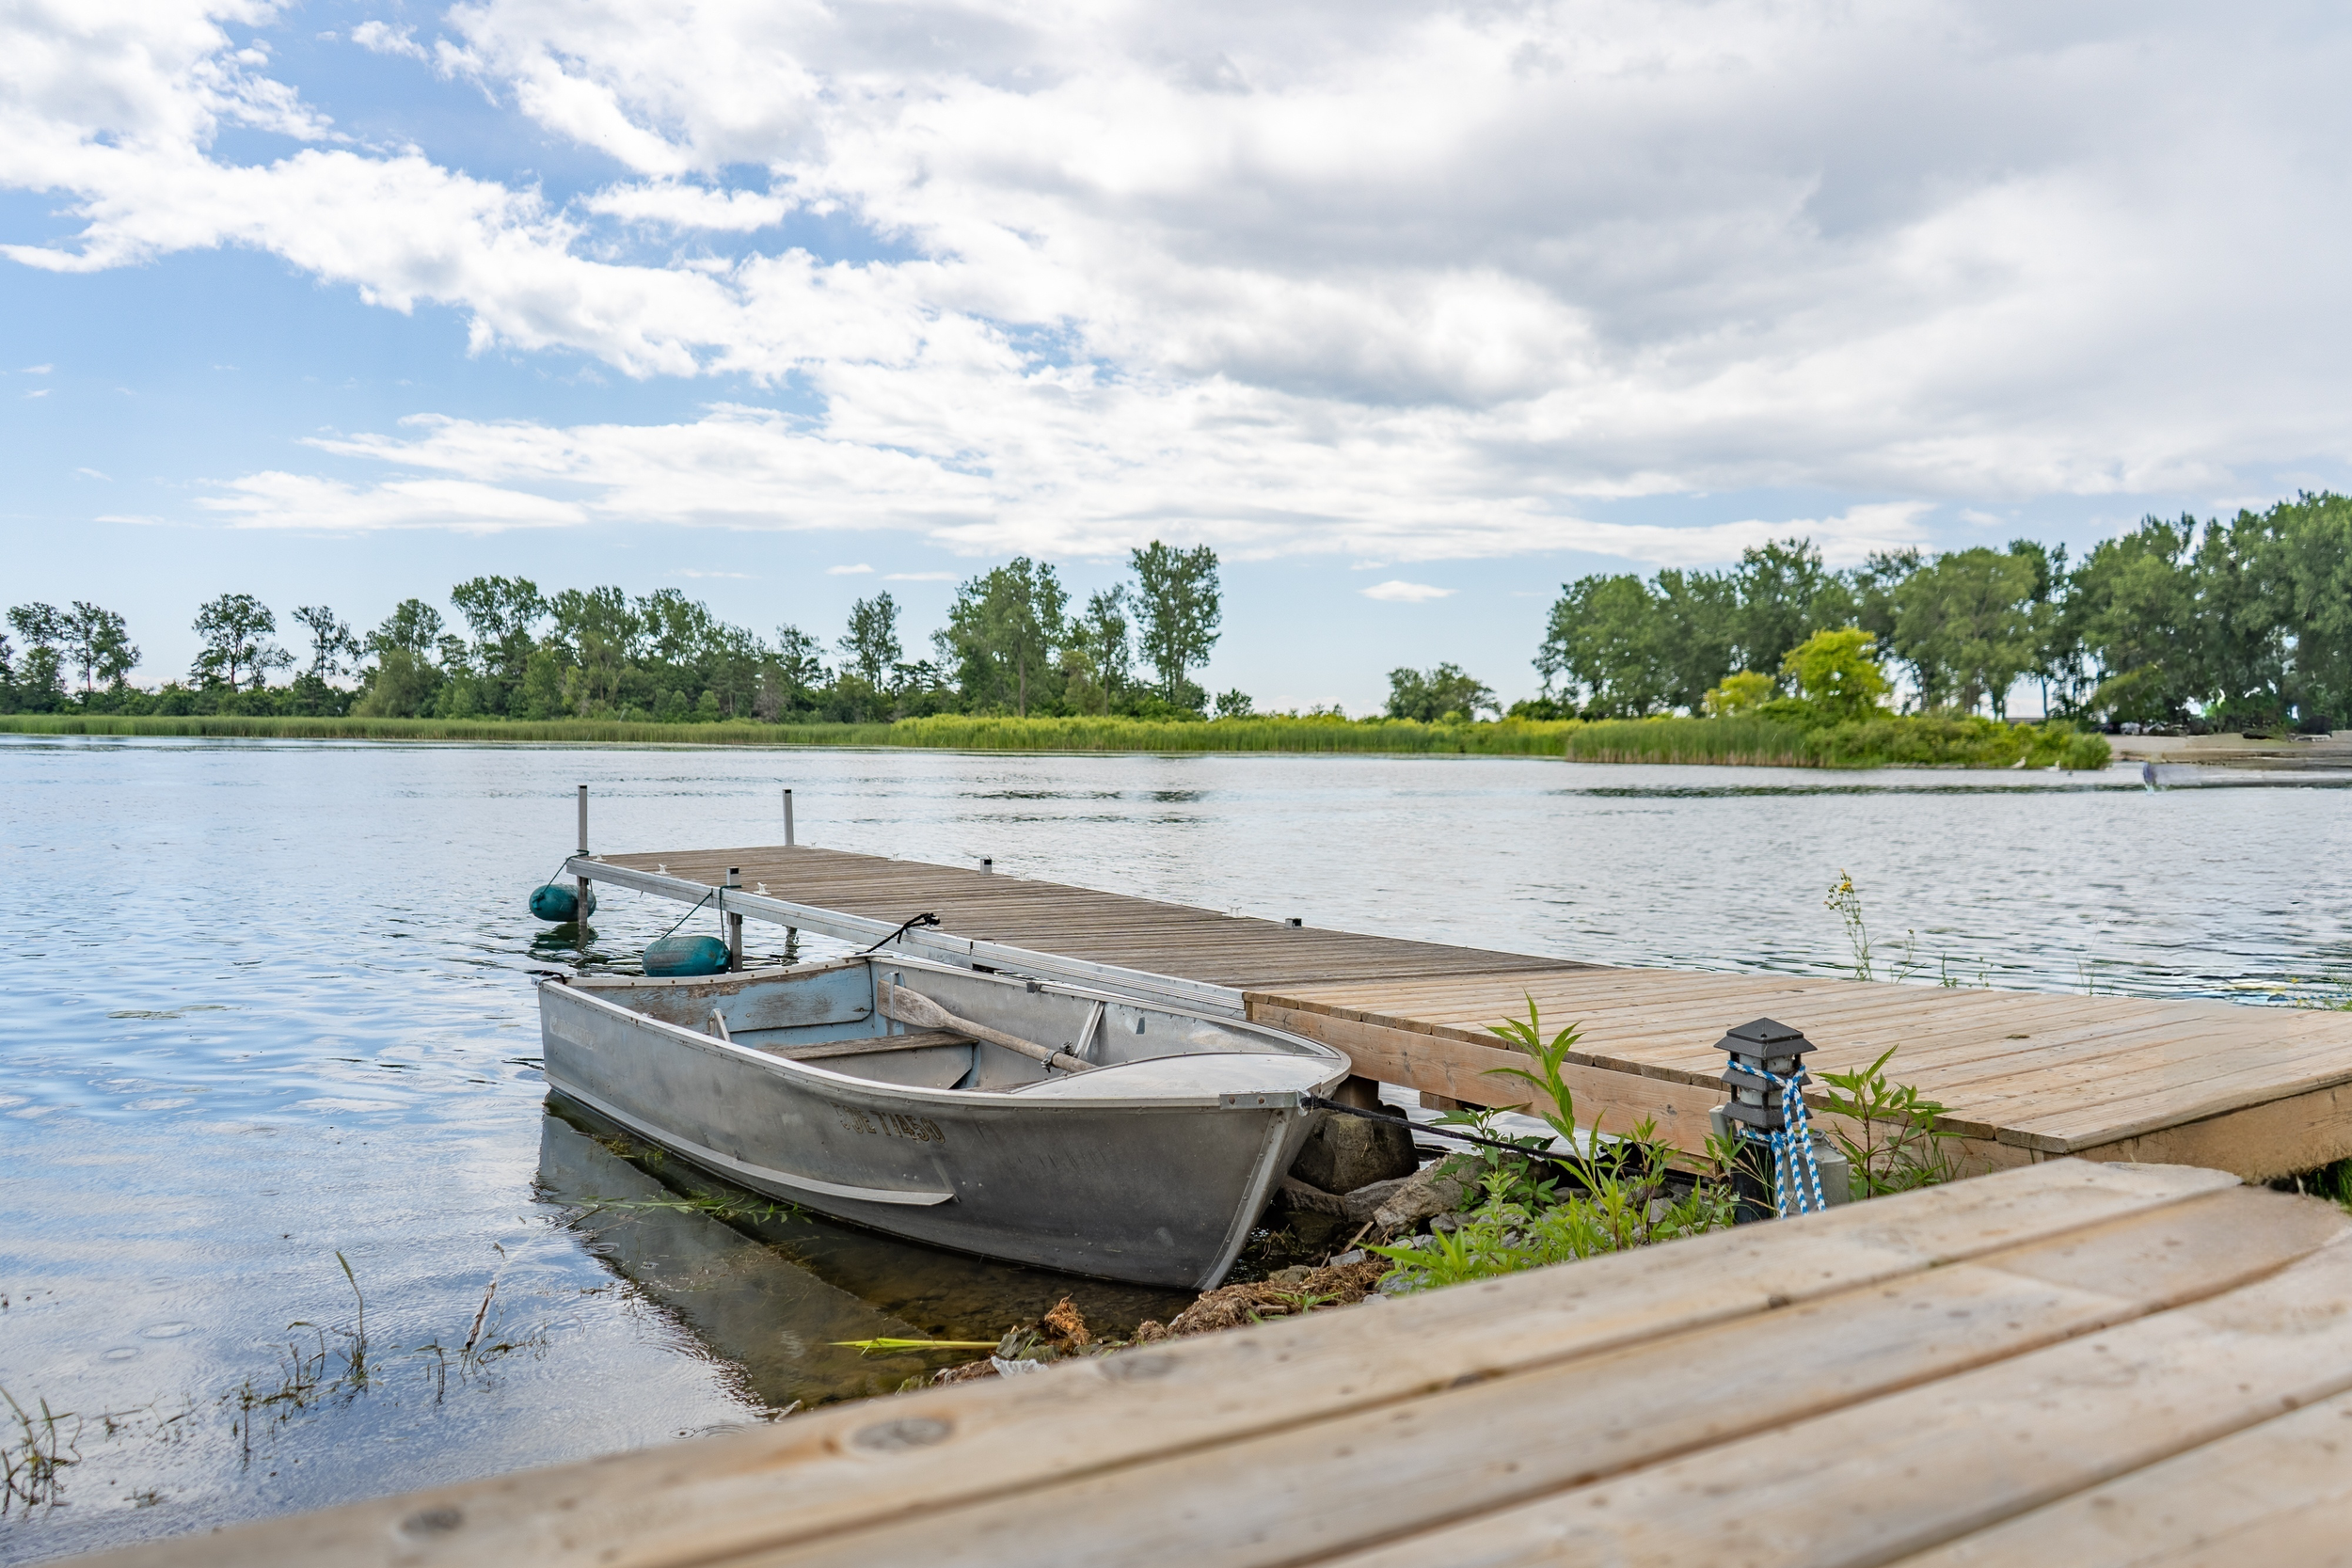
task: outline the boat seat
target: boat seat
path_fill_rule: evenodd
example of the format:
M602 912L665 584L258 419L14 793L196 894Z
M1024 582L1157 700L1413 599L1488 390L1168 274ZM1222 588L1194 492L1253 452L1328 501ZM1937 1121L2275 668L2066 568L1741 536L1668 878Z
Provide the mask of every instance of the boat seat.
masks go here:
M1196 1099L1235 1093L1313 1092L1321 1084L1343 1074L1344 1065L1316 1058L1275 1053L1216 1052L1166 1055L1058 1075L1009 1090L1010 1095L1045 1099Z
M878 1036L797 1046L757 1047L766 1054L791 1061L810 1061L974 1044L970 1037L950 1031L931 1030L895 1036Z

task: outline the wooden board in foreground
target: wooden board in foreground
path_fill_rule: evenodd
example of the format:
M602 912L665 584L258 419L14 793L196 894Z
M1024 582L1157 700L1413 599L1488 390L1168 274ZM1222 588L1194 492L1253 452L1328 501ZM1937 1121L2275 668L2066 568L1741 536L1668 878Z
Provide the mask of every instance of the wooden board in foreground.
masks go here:
M1261 1568L1303 1563L2048 1563L2121 1565L2220 1536L2257 1544L2329 1539L2352 1509L2342 1452L2352 1415L2352 1218L2321 1202L2248 1188L2209 1170L2060 1161L1809 1217L984 1382L830 1408L744 1432L156 1544L91 1561L253 1568L315 1562L485 1568L678 1568L691 1564ZM2270 1548L2235 1560L2301 1560Z

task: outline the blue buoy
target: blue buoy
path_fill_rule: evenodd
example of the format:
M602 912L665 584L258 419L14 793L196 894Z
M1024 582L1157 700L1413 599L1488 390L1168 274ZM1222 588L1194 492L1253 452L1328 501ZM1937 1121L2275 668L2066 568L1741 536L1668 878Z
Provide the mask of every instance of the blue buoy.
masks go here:
M530 912L538 919L555 924L573 923L579 916L579 898L573 888L549 881L535 889L530 898ZM587 894L587 913L593 914L597 905L593 886Z
M688 937L674 935L657 940L645 949L643 961L644 974L657 977L698 976L721 974L727 970L729 954L725 943L713 936Z

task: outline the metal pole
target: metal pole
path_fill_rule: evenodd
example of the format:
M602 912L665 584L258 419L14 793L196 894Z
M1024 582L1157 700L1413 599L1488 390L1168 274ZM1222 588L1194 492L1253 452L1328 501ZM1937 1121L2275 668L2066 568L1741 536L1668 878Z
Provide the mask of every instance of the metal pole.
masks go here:
M727 944L729 955L728 968L732 972L739 972L743 966L743 915L729 911L725 916ZM729 889L740 889L739 867L729 867L725 886ZM723 906L723 894L720 898Z
M577 786L578 854L584 858L589 852L588 807L589 787L584 784ZM576 878L576 924L584 928L588 919L591 884L589 879L583 876Z
M782 791L785 840L786 847L792 847L795 843L793 789L785 786ZM797 928L787 927L786 933L786 960L788 964L797 960Z

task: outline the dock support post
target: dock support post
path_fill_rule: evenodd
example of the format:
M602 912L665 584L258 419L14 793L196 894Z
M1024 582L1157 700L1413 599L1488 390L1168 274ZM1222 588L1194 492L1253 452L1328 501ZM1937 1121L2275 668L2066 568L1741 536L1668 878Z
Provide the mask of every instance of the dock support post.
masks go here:
M740 972L743 967L743 915L730 911L725 914L726 942L728 950L728 968L730 972ZM725 887L730 890L740 889L739 867L728 867ZM723 909L723 893L720 900Z
M578 854L584 858L589 852L588 806L589 787L583 784L577 787ZM590 911L591 886L590 879L583 876L576 878L576 924L584 933Z
M785 842L786 847L792 847L795 843L794 807L794 793L791 787L783 787L782 798ZM785 961L788 964L797 961L798 954L797 946L798 927L787 927L786 933Z

